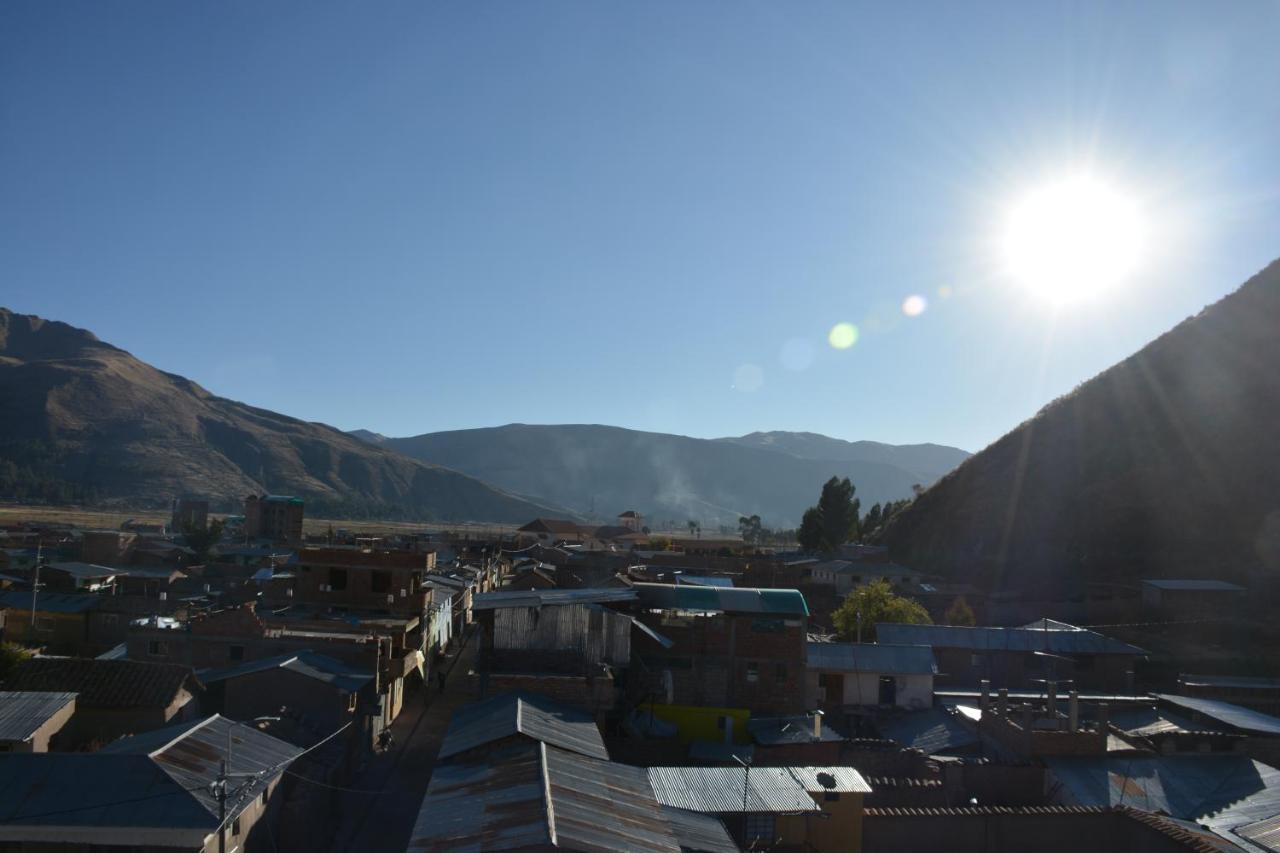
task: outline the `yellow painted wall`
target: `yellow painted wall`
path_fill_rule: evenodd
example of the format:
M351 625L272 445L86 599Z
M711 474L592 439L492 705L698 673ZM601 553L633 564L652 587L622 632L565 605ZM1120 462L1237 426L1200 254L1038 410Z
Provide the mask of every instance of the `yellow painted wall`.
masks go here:
M750 711L742 709L657 704L650 706L646 704L640 709L647 712L651 706L654 717L677 726L679 739L683 744L695 741L724 742L724 732L719 726L719 720L723 717L733 718L733 741L741 745L750 742L747 724L750 718Z

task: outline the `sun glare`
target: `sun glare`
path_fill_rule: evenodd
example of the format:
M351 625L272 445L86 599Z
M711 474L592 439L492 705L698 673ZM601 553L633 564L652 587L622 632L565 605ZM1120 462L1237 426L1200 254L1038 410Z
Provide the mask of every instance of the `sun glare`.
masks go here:
M1145 228L1137 203L1106 184L1086 176L1077 176L1039 188L1025 196L1011 211L1004 237L1003 251L1007 274L1036 294L1057 304L1097 297L1123 284L1137 271L1142 255Z

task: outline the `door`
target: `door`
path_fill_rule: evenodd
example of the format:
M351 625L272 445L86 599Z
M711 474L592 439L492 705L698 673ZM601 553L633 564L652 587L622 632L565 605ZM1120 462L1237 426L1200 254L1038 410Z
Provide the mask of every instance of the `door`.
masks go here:
M895 705L897 688L896 679L892 676L881 676L879 680L879 705Z

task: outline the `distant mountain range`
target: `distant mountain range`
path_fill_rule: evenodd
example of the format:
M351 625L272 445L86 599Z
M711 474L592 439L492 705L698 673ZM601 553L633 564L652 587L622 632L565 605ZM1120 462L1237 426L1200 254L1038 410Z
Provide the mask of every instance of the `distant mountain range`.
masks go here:
M851 477L866 509L876 502L911 496L913 484L929 485L969 456L962 450L934 445L897 446L870 442L848 442L809 433L754 433L743 437L712 440L594 425L510 425L499 427L432 433L406 438L390 438L361 429L352 435L425 462L452 468L534 500L568 507L584 515L607 518L625 509L636 509L655 522L696 520L705 525L735 524L741 515L759 514L767 525L795 526L806 507L816 502L822 483L834 475Z
M1078 587L1083 581L1130 582L1142 577L1207 577L1256 583L1280 576L1280 295L1280 264L1278 260L1226 297L1052 404L944 477L892 523L885 535L894 556L912 566L996 586L1028 588Z
M0 308L0 497L34 500L120 503L132 506L165 506L174 495L190 492L232 505L249 493L265 491L297 494L309 499L309 512L353 516L522 522L539 515L562 514L562 509L523 499L465 475L381 449L326 425L310 423L213 395L190 380L158 370L81 329Z

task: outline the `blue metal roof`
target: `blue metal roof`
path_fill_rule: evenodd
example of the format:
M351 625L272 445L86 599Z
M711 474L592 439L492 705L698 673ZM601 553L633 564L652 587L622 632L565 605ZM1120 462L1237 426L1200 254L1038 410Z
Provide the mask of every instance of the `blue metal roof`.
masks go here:
M653 609L704 612L756 613L762 614L808 616L809 612L803 596L798 590L706 587L700 586L635 583L632 588L638 595L642 607Z
M40 692L0 691L0 741L22 742L29 738L44 724L74 701L77 694L73 692Z
M1022 652L1045 651L1062 654L1108 654L1147 655L1145 650L1089 630L1077 628L1042 630L1019 627L971 627L890 623L877 623L877 637L881 642L889 644L928 645L938 648L958 648L979 651L999 651Z
M1274 736L1280 736L1280 718L1227 702L1212 699L1166 694L1157 694L1161 701L1187 711L1202 715L1231 728L1250 733Z
M1219 580L1209 579L1144 579L1142 583L1159 589L1174 591L1207 591L1242 592L1246 589L1239 585Z
M41 613L56 613L71 614L87 612L100 606L104 600L102 596L92 593L70 593L40 592L36 597L36 612ZM0 590L0 609L14 609L30 611L32 607L32 591Z
M934 675L938 671L932 647L927 645L897 645L885 643L833 643L809 642L806 646L807 666L812 670L856 673L905 674Z

